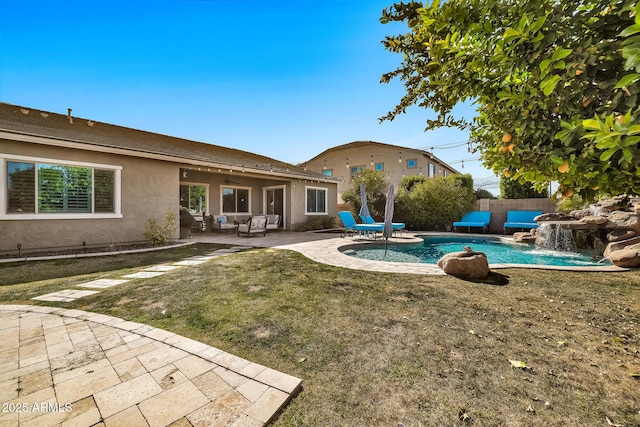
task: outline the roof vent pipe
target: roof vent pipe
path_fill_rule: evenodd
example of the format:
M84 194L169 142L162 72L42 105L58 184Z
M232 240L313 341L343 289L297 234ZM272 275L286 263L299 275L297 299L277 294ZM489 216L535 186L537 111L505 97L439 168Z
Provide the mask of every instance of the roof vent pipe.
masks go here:
M73 120L71 116L72 109L70 108L68 108L68 118L71 124L73 124Z

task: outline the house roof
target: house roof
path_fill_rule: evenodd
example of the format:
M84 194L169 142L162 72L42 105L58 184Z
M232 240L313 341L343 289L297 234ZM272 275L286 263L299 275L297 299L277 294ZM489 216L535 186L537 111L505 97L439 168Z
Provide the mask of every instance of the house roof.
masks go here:
M392 149L392 150L408 152L409 151L422 154L423 155L433 159L443 165L447 166L452 171L457 174L461 173L428 151L414 148L405 147L384 143L372 141L354 141L352 142L330 148L305 162L299 164L299 166L309 163L327 154L327 153L342 150L362 148L370 147L371 145L375 145L386 148Z
M50 145L57 145L66 142L78 143L90 150L113 149L134 156L155 158L159 156L185 162L187 164L240 169L244 168L269 175L317 179L328 181L332 179L321 174L265 156L241 150L134 129L73 116L70 111L68 115L54 113L0 102L0 136L7 137L7 133L12 134L12 139L21 140L24 136L45 138Z

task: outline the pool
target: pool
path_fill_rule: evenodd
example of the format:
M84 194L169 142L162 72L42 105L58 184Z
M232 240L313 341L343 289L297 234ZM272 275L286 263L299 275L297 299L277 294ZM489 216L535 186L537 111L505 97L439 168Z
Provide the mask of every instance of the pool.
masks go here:
M463 246L470 246L474 251L483 252L487 255L489 264L510 264L589 267L596 266L608 266L612 264L607 260L593 260L593 254L556 251L539 248L526 244L512 242L497 238L477 236L442 235L444 236L417 236L425 241L421 244L389 244L386 257L384 253L384 244L367 245L362 247L347 249L343 253L347 255L362 259L379 261L435 264L446 253L463 251Z

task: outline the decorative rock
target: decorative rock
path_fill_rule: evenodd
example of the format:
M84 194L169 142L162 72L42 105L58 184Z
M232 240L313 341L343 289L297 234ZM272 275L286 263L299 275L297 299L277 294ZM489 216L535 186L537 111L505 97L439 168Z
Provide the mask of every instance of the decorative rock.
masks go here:
M632 209L632 211L638 214L640 214L640 203L634 203Z
M574 218L576 219L580 219L586 216L592 215L592 213L590 209L583 209L581 210L577 210L571 211L569 215Z
M589 215L581 218L580 221L582 223L594 225L600 225L605 224L609 221L606 217L598 216L593 216Z
M518 242L534 244L536 240L536 235L529 232L517 232L513 234L513 241Z
M636 236L637 234L635 231L631 230L621 230L617 229L619 230L614 230L608 233L607 236L607 240L610 242L617 242L630 239Z
M640 267L640 244L633 244L635 245L630 245L620 250L613 251L608 257L614 265L621 267L630 268L636 268Z
M490 271L486 255L485 253L472 251L470 247L466 246L463 252L450 253L443 256L438 262L438 266L447 274L464 279L483 279L487 277Z
M610 199L604 200L601 201L594 206L601 209L605 211L611 212L626 209L628 205L629 201L628 196L617 196Z
M635 244L640 244L640 236L629 239L621 241L609 243L604 251L603 256L607 258L614 252L621 250L628 246L637 245Z
M615 211L610 213L607 217L608 221L607 228L612 229L629 229L640 233L640 218L638 214L634 212Z
M559 213L545 213L540 215L539 215L534 218L534 221L538 222L539 221L571 221L576 219L576 218L570 215Z

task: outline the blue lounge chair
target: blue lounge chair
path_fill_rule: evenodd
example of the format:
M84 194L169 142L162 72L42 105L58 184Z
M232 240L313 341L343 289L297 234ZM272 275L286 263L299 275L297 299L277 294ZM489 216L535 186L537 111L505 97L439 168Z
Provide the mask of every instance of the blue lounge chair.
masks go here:
M371 215L366 216L360 215L361 220L366 224L379 225L383 225L384 227L384 222L377 222L373 219ZM403 223L397 222L399 223L392 223L392 228L394 232L398 230L403 230L405 227L405 223Z
M491 211L470 211L463 215L460 221L453 222L453 225L457 232L457 227L467 227L469 233L471 227L482 228L485 233L490 223Z
M358 232L359 235L366 234L367 236L372 232L375 240L376 232L383 232L384 224L357 224L356 221L351 212L347 211L339 211L338 214L342 222L345 227L345 232Z
M507 211L507 220L504 224L503 232L506 234L506 228L527 229L538 228L537 222L535 222L534 218L542 214L542 211Z

